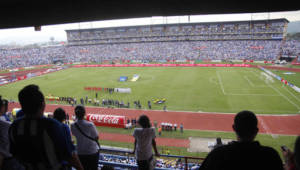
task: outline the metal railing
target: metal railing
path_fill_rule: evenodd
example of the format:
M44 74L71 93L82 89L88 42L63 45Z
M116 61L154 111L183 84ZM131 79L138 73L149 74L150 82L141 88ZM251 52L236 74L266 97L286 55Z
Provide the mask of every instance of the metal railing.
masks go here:
M117 153L122 154L124 155L119 157L127 157L128 160L134 155L132 150L130 149L118 148L114 148L110 147L102 146L100 152L101 154L106 155L102 152ZM189 169L189 165L188 160L194 160L203 161L204 159L204 158L185 156L175 155L171 155L161 154L160 157L171 158L175 158L183 160L184 164L184 169L187 170ZM139 167L135 164L130 164L124 163L112 162L101 160L99 160L99 164L111 166L116 167L127 168L132 169L136 169ZM156 170L162 170L173 169L171 168L163 168L155 167Z

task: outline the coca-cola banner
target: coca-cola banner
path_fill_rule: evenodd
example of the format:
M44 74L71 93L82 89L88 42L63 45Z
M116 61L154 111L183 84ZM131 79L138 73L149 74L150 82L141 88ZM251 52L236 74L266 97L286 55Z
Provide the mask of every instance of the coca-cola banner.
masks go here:
M26 74L25 76L21 76L17 77L17 80L23 80L27 78Z
M94 114L87 114L86 120L93 122L96 126L116 127L119 128L125 128L125 124L126 124L125 120L125 116L108 115Z

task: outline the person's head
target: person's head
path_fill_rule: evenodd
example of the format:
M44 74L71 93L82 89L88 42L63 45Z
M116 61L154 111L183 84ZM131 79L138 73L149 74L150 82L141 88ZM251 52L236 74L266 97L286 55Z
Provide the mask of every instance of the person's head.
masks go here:
M233 128L237 135L239 140L242 141L253 141L255 137L258 132L258 126L257 128L258 121L254 113L250 111L241 111L235 116L234 121Z
M2 96L0 96L0 114L1 116L4 112L4 101L2 100Z
M19 92L18 97L22 110L26 116L42 116L45 106L44 96L37 85L35 85L31 84L26 86Z
M53 114L53 118L59 121L60 122L64 122L62 121L66 120L66 115L65 110L61 108L57 108L54 112Z
M8 100L4 99L3 101L2 99L3 105L3 109L5 114L8 110Z
M216 144L222 144L222 141L220 137L216 138Z
M77 105L75 108L75 114L78 120L82 120L84 118L85 114L85 109L83 105Z
M148 117L149 116L143 115L141 115L138 120L139 125L143 128L150 128L151 126L150 121Z
M300 170L300 136L298 136L298 138L296 140L294 150L294 156L296 168L298 170Z

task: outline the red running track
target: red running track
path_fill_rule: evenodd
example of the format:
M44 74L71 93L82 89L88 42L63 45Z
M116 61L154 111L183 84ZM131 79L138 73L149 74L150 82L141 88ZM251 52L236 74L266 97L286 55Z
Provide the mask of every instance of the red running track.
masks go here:
M134 140L133 136L124 134L106 133L99 132L100 140L101 143L101 140L115 141L128 143L132 143L133 146ZM156 140L157 145L160 146L169 146L180 147L189 148L189 143L190 143L188 139L184 139L166 138L161 138L157 137Z
M107 114L114 115L123 115L129 118L137 118L141 115L144 114L148 115L151 121L155 120L159 123L164 122L174 123L178 124L183 123L184 129L191 129L213 131L219 131L232 132L232 125L235 114L211 113L184 112L166 111L137 110L133 109L116 109L96 107L86 107L87 113ZM272 134L291 135L300 135L300 114L296 114L294 115L257 115L259 122L259 132L262 133ZM67 113L74 115L74 107L67 105L54 105L48 104L46 107L46 112L52 112L58 107L63 107ZM9 110L15 107L20 107L18 103L14 103L9 105Z

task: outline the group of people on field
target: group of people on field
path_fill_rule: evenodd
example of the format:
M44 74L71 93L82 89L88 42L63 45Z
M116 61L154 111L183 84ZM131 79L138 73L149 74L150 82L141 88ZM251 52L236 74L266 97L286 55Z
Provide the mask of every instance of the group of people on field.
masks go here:
M83 105L77 105L74 110L76 117L76 121L71 124L71 128L63 122L66 120L66 112L61 108L57 108L54 112L53 118L47 118L43 116L45 108L45 98L37 85L27 85L19 92L18 97L23 115L12 122L0 119L0 169L7 170L70 170L72 167L78 170L98 170L99 154L100 148L98 131L93 123L85 120L85 109ZM248 170L260 169L264 170L268 169L273 170L299 170L300 166L299 155L300 138L298 136L295 146L295 152L283 147L283 154L285 162L284 165L277 151L270 147L261 145L255 138L259 130L257 117L252 111L241 111L235 117L232 127L237 137L237 140L228 144L216 147L209 153L200 166L200 170ZM134 147L133 152L136 156L138 169L143 170L154 169L155 165L155 158L160 156L156 144L156 139L155 128L151 126L149 117L145 115L141 115L137 121L138 127L134 129L133 135L134 139ZM8 109L6 100L0 98L0 116L7 112ZM76 137L76 147L70 133ZM104 165L103 169L110 168Z

